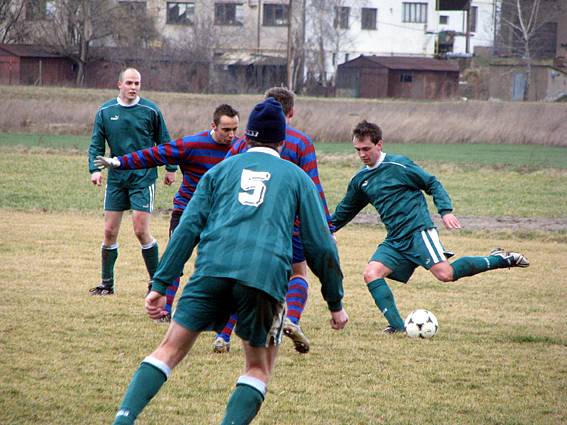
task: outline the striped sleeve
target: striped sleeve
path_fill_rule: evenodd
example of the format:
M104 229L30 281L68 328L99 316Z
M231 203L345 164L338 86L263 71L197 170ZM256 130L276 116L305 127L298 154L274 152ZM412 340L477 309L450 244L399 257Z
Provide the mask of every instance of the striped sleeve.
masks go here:
M140 150L118 157L121 164L119 168L127 170L134 169L144 169L164 165L177 165L183 162L190 152L190 145L183 142L183 138L174 141L162 144L149 148Z

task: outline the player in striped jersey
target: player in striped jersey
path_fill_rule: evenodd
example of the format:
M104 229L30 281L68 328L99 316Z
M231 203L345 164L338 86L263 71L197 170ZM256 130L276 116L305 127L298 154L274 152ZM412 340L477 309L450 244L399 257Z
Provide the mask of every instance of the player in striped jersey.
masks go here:
M305 255L321 283L321 292L331 312L331 327L336 330L344 328L349 318L342 306L343 291L342 278L337 250L327 225L316 188L303 171L279 157L278 149L285 137L285 118L280 104L271 97L254 107L250 115L246 132L251 144L250 151L223 161L203 176L160 261L151 291L146 298L146 310L152 319L161 315L166 287L173 278L179 276L198 242L199 246L193 274L184 288L167 333L158 348L143 360L131 381L115 418L114 425L131 425L169 377L173 369L188 354L202 331L222 326L232 311L238 311L239 323L236 331L242 340L245 357L245 367L227 404L222 425L250 423L258 413L266 395L281 338L285 308L285 300L291 268L292 248L292 225L297 214L301 219L301 235L304 241Z
M311 139L305 134L291 126L290 122L294 115L295 96L293 92L283 87L274 87L266 91L265 98L272 97L281 104L286 118L286 138L281 153L281 158L289 161L297 165L306 172L317 188L328 222L330 231L334 232L324 193L319 177L315 150ZM293 274L290 278L288 292L286 299L288 309L284 329L284 334L291 338L297 351L301 353L307 353L310 348L309 342L299 326L300 319L306 304L308 294L307 267L303 250L303 245L299 233L299 221L296 220L293 238L293 257L292 262ZM236 315L232 315L229 321L221 333L216 336L213 347L214 351L221 353L229 351L231 334L237 319ZM226 157L230 157L247 150L247 143L246 139L240 139L233 144Z
M382 151L383 142L381 128L375 124L364 121L356 126L353 132L353 145L365 166L354 175L349 184L346 195L337 206L332 218L337 230L343 227L351 220L369 203L375 207L387 231L386 239L380 244L364 270L364 280L376 304L389 323L384 333L404 332L404 322L397 309L393 294L383 278L389 278L406 283L418 266L422 266L443 282L452 282L466 276L470 276L492 269L530 266L527 258L519 253L505 251L499 248L492 250L488 256L462 257L450 263L431 218L423 192L431 196L444 225L449 230L461 228L460 222L452 213L453 208L449 196L438 180L404 156L387 154Z
M118 84L119 96L103 104L97 112L88 153L88 163L91 183L100 187L102 183L101 172L94 163L96 157L104 154L107 143L112 155L119 155L139 149L143 149L166 142L170 139L161 111L154 103L139 96L141 77L137 69L129 68L120 73ZM152 277L158 262L158 246L150 231L150 223L155 191L156 170L148 170L126 171L110 170L105 190L104 207L104 237L101 250L102 262L102 282L90 290L91 295L103 296L114 294L114 266L119 253L117 240L124 211L131 209L134 231L141 245L141 251L148 273ZM164 183L170 186L175 180L176 166L168 165Z
M170 237L176 227L185 208L192 197L196 187L203 175L210 169L225 158L226 154L234 139L239 125L239 113L231 106L224 103L215 108L210 129L151 148L137 151L114 158L99 157L94 163L100 166L127 170L152 168L163 165L179 165L183 176L183 180L173 200L173 209L170 222L169 233ZM172 305L180 281L176 278L167 289L167 301L164 311L163 321L170 321Z

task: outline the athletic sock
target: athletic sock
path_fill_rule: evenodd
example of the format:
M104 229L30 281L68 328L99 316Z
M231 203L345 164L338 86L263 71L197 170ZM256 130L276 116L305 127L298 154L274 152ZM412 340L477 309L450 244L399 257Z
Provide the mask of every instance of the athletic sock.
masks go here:
M181 278L177 278L169 285L168 286L166 290L166 300L165 309L170 316L172 312L172 307L176 293L179 287L180 279Z
M165 363L152 357L146 357L137 370L132 379L122 401L113 423L115 425L133 425L137 417L145 407L157 393L172 371Z
M114 266L118 256L118 244L116 243L110 246L102 245L101 252L102 265L102 269L101 276L103 285L113 287L114 285Z
M288 290L286 295L287 313L287 318L294 324L298 325L300 319L305 307L308 295L308 283L306 279L300 275L296 275L291 277L288 283Z
M509 267L509 266L505 259L499 256L470 256L466 257L462 257L454 261L451 265L453 268L453 282L463 277L472 276L489 270Z
M260 409L266 390L265 384L261 381L255 378L244 375L238 379L236 387L228 401L224 419L220 425L248 425L254 418Z
M158 244L155 238L153 241L145 245L142 245L142 254L150 279L152 279L154 274L157 269L158 264L159 260L159 253Z
M404 330L404 321L400 315L396 305L394 296L392 292L384 279L377 279L368 283L368 289L372 296L377 306L385 317L389 324L391 326L398 330Z
M232 313L228 321L225 326L221 332L217 334L217 337L222 337L226 342L230 342L231 336L232 333L237 322L237 315L236 313Z

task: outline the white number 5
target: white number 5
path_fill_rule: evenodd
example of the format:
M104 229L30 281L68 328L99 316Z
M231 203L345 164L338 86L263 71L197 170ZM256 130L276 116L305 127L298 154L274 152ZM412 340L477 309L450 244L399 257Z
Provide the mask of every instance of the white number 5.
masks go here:
M269 172L255 171L244 169L241 175L241 181L240 186L246 192L239 192L238 199L241 204L249 206L257 207L263 203L266 187L266 185L262 182L267 181L271 178L271 174ZM246 193L252 191L252 193Z

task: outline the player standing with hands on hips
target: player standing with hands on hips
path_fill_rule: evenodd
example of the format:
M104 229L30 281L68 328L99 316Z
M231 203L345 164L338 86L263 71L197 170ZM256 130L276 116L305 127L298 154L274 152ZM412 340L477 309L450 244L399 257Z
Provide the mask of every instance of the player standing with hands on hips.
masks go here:
M98 186L102 185L102 174L94 162L96 156L104 156L106 143L110 147L110 155L117 156L170 141L164 119L158 106L149 100L139 97L141 82L141 75L135 68L128 68L120 73L118 84L119 93L118 97L103 104L97 112L88 153L88 164L92 183ZM91 295L103 296L114 294L114 265L118 256L118 246L117 239L124 211L132 209L134 232L141 245L142 255L151 280L159 260L158 246L150 231L151 212L153 211L157 173L157 169L123 171L119 170L109 170L104 199L104 238L102 246L102 282L90 290ZM170 186L175 180L176 166L167 165L164 183Z
M451 263L447 262L446 252L441 243L436 229L431 218L423 192L431 196L445 227L450 230L461 228L460 222L452 213L453 208L449 196L438 179L404 156L387 154L382 151L382 131L378 125L362 120L353 131L353 145L364 167L357 172L349 183L346 194L337 206L331 219L337 230L343 227L350 221L369 203L375 207L387 231L386 239L380 244L364 270L364 280L379 310L383 313L389 324L383 333L392 334L404 331L404 322L398 311L393 294L385 281L387 277L406 284L416 268L421 266L428 270L441 282L452 282L464 277L499 268L528 267L529 263L525 256L516 252L507 252L499 248L493 249L488 256L478 256L462 257Z
M146 309L151 318L160 317L165 301L165 289L172 280L181 274L197 243L199 247L193 274L184 288L165 338L154 352L144 359L131 381L115 419L115 425L133 424L139 414L167 380L173 368L185 357L202 331L213 329L220 330L232 312L237 312L239 320L235 331L244 343L245 367L228 402L222 424L248 424L255 418L263 402L282 335L288 279L291 273L293 223L297 214L302 221L301 231L306 257L322 284L322 293L331 312L331 326L338 331L346 325L348 317L342 306L343 291L342 277L337 250L327 225L318 193L313 183L301 169L280 158L278 151L285 136L285 118L280 104L271 97L254 107L249 118L246 135L252 147L247 152L225 160L208 171L201 180L166 248L153 281L152 291L146 296Z

